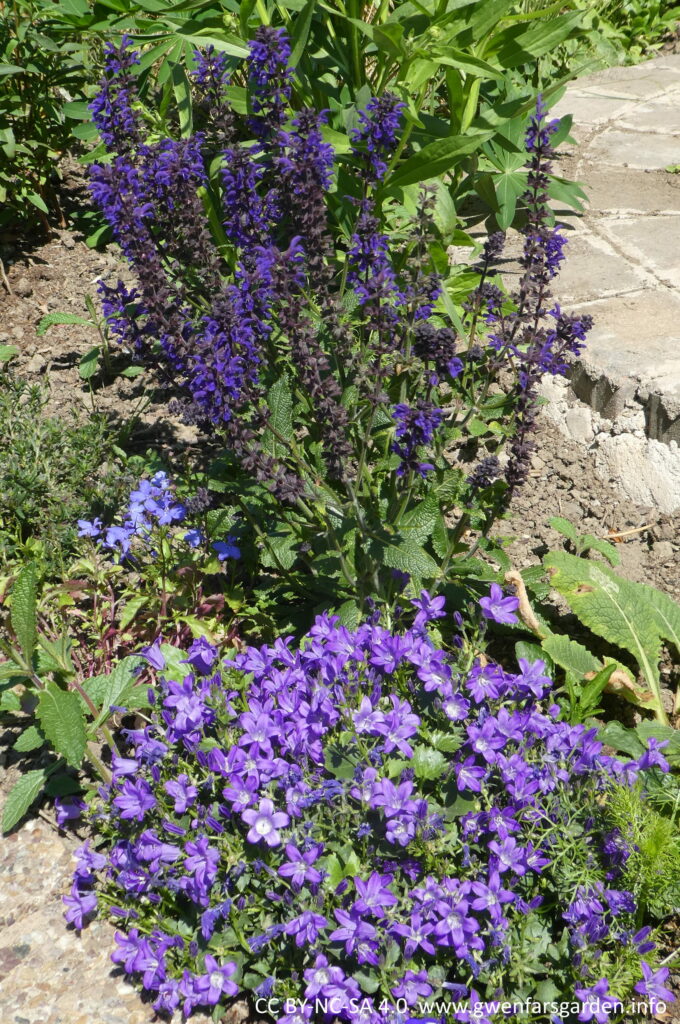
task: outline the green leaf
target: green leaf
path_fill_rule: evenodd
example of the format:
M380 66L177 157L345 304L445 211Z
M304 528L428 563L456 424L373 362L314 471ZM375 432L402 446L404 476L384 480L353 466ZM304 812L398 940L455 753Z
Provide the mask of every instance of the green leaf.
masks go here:
M186 72L181 64L173 64L171 71L172 86L178 111L181 138L187 138L191 136L193 128L193 118L190 83Z
M121 630L125 630L135 617L142 607L149 603L149 597L145 595L138 595L127 601L120 615L119 626Z
M432 54L431 59L439 64L456 68L464 71L471 76L485 78L502 81L503 77L502 71L480 58L460 50L447 48L445 55Z
M39 748L45 744L45 737L34 724L23 730L13 746L14 750L21 753L25 752L29 752Z
M672 643L679 655L680 653L680 606L663 592L647 584L633 583L632 587L639 597L645 603L654 619L660 635L663 639Z
M29 563L22 568L13 585L11 592L11 609L10 618L12 629L20 645L26 664L30 668L35 647L37 633L36 610L36 596L37 584L35 567L33 563Z
M178 31L178 36L185 41L197 47L206 47L211 45L217 50L233 56L244 58L249 56L249 49L240 41L234 36L228 36L192 35L183 33Z
M600 671L601 663L581 644L564 636L554 634L545 638L542 642L542 648L556 664L560 665L565 670L573 673L580 679L584 678L587 673Z
M160 651L165 660L166 664L163 670L158 673L164 679L181 682L187 675L187 667L186 663L187 653L169 644L161 644Z
M634 758L638 758L644 751L645 747L636 734L634 730L628 728L618 721L610 721L598 731L598 739L615 750L625 753Z
M572 610L587 627L610 643L630 652L636 659L648 686L652 692L656 715L664 724L668 724L661 699L658 667L661 638L656 617L648 604L640 599L636 586L618 576L604 564L576 557L563 552L554 552L545 557L544 564L551 573L551 585L564 596ZM644 694L640 694L640 703L647 704Z
M288 62L289 67L296 68L305 51L315 8L318 0L307 0L303 10L295 19L292 33L290 38L291 52Z
M261 553L261 564L267 568L279 568L283 570L289 570L296 561L298 541L291 533L281 535L268 535L266 544Z
M130 379L134 379L144 373L144 367L140 366L129 366L124 369L120 372L120 376Z
M432 578L438 574L438 566L434 559L421 547L412 541L406 540L401 543L386 544L380 546L379 553L382 561L385 565L418 578ZM377 545L373 550L377 553Z
M584 534L579 537L577 543L578 549L578 553L582 554L590 550L595 550L609 561L612 566L617 566L620 562L620 558L619 553L614 545L603 539L590 534Z
M9 689L4 691L0 697L0 712L16 712L21 710L21 699L19 694L13 689Z
M100 726L110 714L110 706L122 704L125 694L134 683L136 674L135 670L144 663L143 659L137 656L128 656L118 663L111 674L107 677L107 684L102 693L100 713L94 724L95 728ZM185 676L187 671L183 671L181 678Z
M49 212L47 205L40 195L34 192L26 193L26 199L43 213L48 214Z
M416 777L427 780L433 780L442 776L447 765L447 760L441 751L427 747L419 746L414 749L414 753L411 764L415 772Z
M501 33L496 56L500 64L506 68L516 67L549 52L570 35L573 29L583 16L582 12L578 11L541 21L528 27L520 26L513 26Z
M636 733L647 746L649 738L654 738L667 744L662 752L673 767L680 766L680 731L669 726L664 726L657 722L643 721L636 728Z
M48 775L47 769L39 769L30 771L23 775L10 792L6 801L3 814L2 827L3 832L7 833L18 823L36 799L42 790Z
M50 682L40 694L39 702L36 709L36 714L43 732L55 751L65 758L74 768L80 766L86 746L87 740L84 717L80 699L75 692L62 690L56 683Z
M550 518L548 522L550 527L564 536L575 544L578 539L578 532L572 523L564 517L557 516Z
M79 362L79 374L81 379L87 381L91 379L97 371L100 354L100 346L97 345L91 348L86 354L82 356Z
M38 637L37 666L38 675L47 672L54 672L70 676L75 675L75 669L71 656L72 641L66 636L60 636L57 640L52 640L41 634Z
M434 494L430 494L407 512L398 524L398 528L400 535L410 542L421 543L431 536L439 516L439 503Z
M57 325L74 324L95 327L93 321L76 315L62 312L54 312L42 317L36 329L36 334L40 336L44 335L50 327Z
M289 442L293 440L293 428L292 413L293 405L291 389L287 375L283 374L272 386L269 390L267 398L269 413L268 425L263 434L262 444L266 452L276 457L288 453L288 445L282 442Z
M0 347L0 364L8 362L19 354L19 347L12 345L1 344Z
M408 159L389 178L386 185L390 188L399 187L422 182L434 177L438 177L448 171L464 156L479 149L482 143L493 135L491 131L452 136L432 142Z
M518 641L515 645L515 656L518 661L521 657L531 664L539 660L545 661L547 671L552 673L554 666L554 661L545 648L545 644L542 645L525 641Z

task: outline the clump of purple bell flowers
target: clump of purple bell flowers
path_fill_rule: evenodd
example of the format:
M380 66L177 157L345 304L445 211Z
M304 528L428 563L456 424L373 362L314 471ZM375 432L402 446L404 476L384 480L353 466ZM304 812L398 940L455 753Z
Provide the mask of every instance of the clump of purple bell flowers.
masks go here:
M186 522L196 507L202 507L204 500L199 496L186 504L177 500L172 481L164 471L158 471L149 479L142 478L130 494L128 505L121 522L104 527L100 518L77 521L78 536L90 538L105 550L113 553L120 561L143 553L153 555L159 540L159 530L167 539L172 538L190 550L207 545L207 538L202 530L192 525L186 530ZM213 541L210 546L221 562L229 558L239 559L240 551L233 536L229 536L225 540Z
M443 600L423 592L414 604L415 622L398 633L373 620L349 631L335 617L319 616L301 643L289 638L242 650L220 664L213 645L198 642L180 665L167 662L159 647L148 655L158 682L149 692L153 713L148 725L126 731L127 753L113 758L111 784L101 787L89 810L98 850L80 849L71 896L65 897L68 920L79 927L97 910L119 922L113 959L150 994L157 1012L208 1010L241 993L278 1000L277 1024L327 1021L318 1001L334 999L333 1021L395 1024L420 1013L426 1000L476 1003L508 996L503 982L530 953L520 935L539 933L556 947L568 935L561 967L562 997L577 1001L603 989L623 999L620 981L603 976L600 965L625 945L627 963L637 965L638 991L661 991L667 973L648 961L654 945L636 924L637 897L607 880L611 841L605 806L611 789L636 785L650 764L609 757L591 729L562 722L543 663L522 661L517 672L482 663L467 652L449 653L430 637L430 623L444 615ZM567 858L571 843L588 852L588 882L575 892ZM507 622L511 599L491 593L486 613ZM466 1022L468 1010L453 1008L447 1020ZM653 771L668 769L659 753Z

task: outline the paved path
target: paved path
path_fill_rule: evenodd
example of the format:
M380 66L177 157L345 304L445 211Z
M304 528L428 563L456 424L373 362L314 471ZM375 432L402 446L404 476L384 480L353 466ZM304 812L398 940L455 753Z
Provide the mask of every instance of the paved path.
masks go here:
M680 56L666 56L632 67L610 69L573 83L555 109L558 115L572 114L575 146L565 148L564 174L581 182L590 199L584 216L559 216L572 231L572 239L556 293L564 305L590 312L596 320L586 355L574 374L573 386L577 396L609 420L618 419L626 404L643 408L646 436L663 442L680 441ZM677 164L678 174L667 170Z

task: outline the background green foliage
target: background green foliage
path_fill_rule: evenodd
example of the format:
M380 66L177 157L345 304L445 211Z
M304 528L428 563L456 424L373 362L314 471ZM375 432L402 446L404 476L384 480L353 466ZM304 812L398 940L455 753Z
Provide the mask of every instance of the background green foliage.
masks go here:
M15 0L0 7L0 226L38 218L46 228L50 218L61 216L58 195L59 159L68 148L77 152L97 139L87 108L99 74L104 41L128 32L143 51L142 67L150 113L160 122L176 119L184 83L182 67L194 48L212 44L238 61L259 24L284 25L294 41L293 64L297 65L295 104L330 109L330 138L342 153L359 107L373 94L394 90L407 102L409 122L401 150L394 162L391 186L446 173L449 193L458 205L467 201L470 215L494 216L502 228L513 221L516 199L524 187L517 154L521 147L521 123L539 87L554 95L564 81L594 67L640 59L676 22L678 6L665 0L613 0L609 2L524 0L381 2L298 0L144 0L140 4L127 0ZM556 181L554 197L574 205L579 192ZM244 83L235 78L231 100L236 109L246 104ZM402 159L407 144L412 153L405 164ZM442 216L451 217L451 205L442 208ZM92 232L95 243L103 232Z
M27 555L36 558L48 573L63 572L74 549L77 519L118 507L132 480L119 463L112 434L103 417L74 414L70 417L45 415L48 393L45 385L32 385L6 374L0 377L0 569L7 572L16 560Z

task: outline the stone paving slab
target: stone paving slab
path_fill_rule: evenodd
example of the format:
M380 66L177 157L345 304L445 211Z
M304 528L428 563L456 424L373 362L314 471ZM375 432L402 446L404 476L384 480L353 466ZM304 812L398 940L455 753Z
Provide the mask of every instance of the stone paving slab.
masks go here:
M665 442L680 442L680 176L665 169L680 162L680 56L671 54L633 67L611 69L573 82L554 110L557 115L573 114L575 146L565 149L563 173L580 182L589 198L583 216L565 219L571 239L558 289L560 299L596 318L586 353L574 372L574 389L579 398L590 403L597 413L609 416L626 402L637 402L644 408L647 437Z

